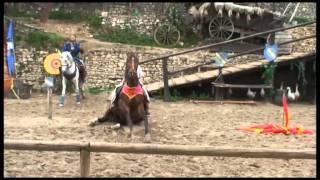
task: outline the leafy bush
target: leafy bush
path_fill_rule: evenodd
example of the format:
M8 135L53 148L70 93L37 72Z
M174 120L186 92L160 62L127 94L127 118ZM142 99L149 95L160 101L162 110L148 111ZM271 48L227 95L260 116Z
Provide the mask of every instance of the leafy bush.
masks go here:
M37 14L33 12L28 12L20 11L16 8L10 8L10 9L7 14L8 16L15 17L26 17L39 18L39 14Z
M41 32L35 31L37 32L32 32L28 34L25 40L28 44L28 45L32 46L36 48L46 48L44 49L53 48L60 48L62 45L64 41L64 38L54 33Z
M62 11L58 10L60 11L51 11L49 14L49 19L62 20L64 20L78 22L86 20L87 15L85 13L78 11Z
M88 16L87 21L88 25L92 28L93 28L97 29L102 28L102 23L101 25L102 19L102 18L98 16L94 15L90 15L92 16Z
M145 45L154 46L155 44L152 38L148 36L143 34L139 34L134 32L127 28L125 29L115 28L117 29L114 29L107 34L104 33L99 35L95 36L95 38L103 41L114 42L127 44L138 45Z
M50 12L49 17L49 19L62 20L77 22L87 22L90 27L93 28L97 29L102 27L101 21L102 23L102 18L96 15L85 13L87 12L79 11L64 11L60 10L58 11L54 11Z

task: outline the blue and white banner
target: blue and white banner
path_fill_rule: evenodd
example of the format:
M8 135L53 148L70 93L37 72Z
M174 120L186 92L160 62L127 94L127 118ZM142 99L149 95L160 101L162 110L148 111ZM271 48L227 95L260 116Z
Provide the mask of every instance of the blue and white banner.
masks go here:
M7 58L8 72L10 76L14 75L15 73L15 64L14 47L14 38L13 40L14 34L13 35L14 31L13 24L12 20L9 20L8 24L7 35Z
M266 44L266 46L264 50L264 58L268 61L270 62L276 60L278 53L278 48L277 44L269 45L271 44Z
M227 63L229 61L228 58L228 53L224 52L219 52L221 53L216 53L216 58L213 60L215 60L215 64L220 67L223 67L225 63Z

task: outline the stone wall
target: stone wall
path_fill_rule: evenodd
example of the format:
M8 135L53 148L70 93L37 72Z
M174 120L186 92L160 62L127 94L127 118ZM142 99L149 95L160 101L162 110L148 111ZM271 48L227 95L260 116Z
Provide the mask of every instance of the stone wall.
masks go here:
M101 12L103 19L102 24L107 25L111 27L118 27L122 29L128 28L129 29L141 34L145 34L149 36L152 36L154 30L157 25L165 20L167 15L165 12L166 3L131 3L131 7L128 6L128 3L123 3L121 4L114 4L110 5L105 9ZM176 5L178 3L171 3Z
M140 60L145 60L148 58L157 57L166 53L172 53L176 50L161 49L163 48L156 49L156 48L153 49L147 48L139 48L139 50L127 48L96 49L90 50L88 55L84 57L86 64L88 73L87 80L87 86L90 88L96 88L105 87L112 88L121 81L124 75L124 67L128 52L136 52ZM44 58L50 53L46 51L38 51L34 49L25 49L19 48L16 52L16 61L17 77L25 80L29 83L34 84L35 89L43 80L44 74L43 62ZM174 71L183 68L190 67L205 61L205 59L210 60L214 56L207 53L206 58L204 52L199 52L178 56L172 58L172 61L168 61L168 71ZM141 65L142 68L145 74L144 84L163 80L162 79L162 61L155 61L157 62L152 62Z

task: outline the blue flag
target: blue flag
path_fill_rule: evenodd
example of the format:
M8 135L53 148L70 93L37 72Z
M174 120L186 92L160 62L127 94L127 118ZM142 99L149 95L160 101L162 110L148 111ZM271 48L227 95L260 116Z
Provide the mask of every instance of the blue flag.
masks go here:
M9 23L7 31L7 58L8 72L11 77L15 72L14 63L15 62L14 51L13 34L13 24L12 20L9 20Z
M278 52L278 48L277 44L269 45L271 44L266 44L266 46L264 50L264 58L270 62L274 61L275 60L276 60Z

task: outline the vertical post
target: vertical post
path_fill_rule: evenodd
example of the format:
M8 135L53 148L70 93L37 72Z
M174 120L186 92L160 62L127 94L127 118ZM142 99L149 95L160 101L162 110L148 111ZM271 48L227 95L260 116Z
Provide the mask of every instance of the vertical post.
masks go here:
M51 119L52 119L52 88L51 87L47 89L48 95L47 94L48 98L48 118Z
M170 93L169 88L168 77L168 73L167 62L168 58L164 58L162 61L163 70L163 74L164 88L164 101L168 102L169 100L170 102Z
M85 148L81 148L80 153L80 176L83 177L87 177L89 176L90 168L90 152L89 150Z

